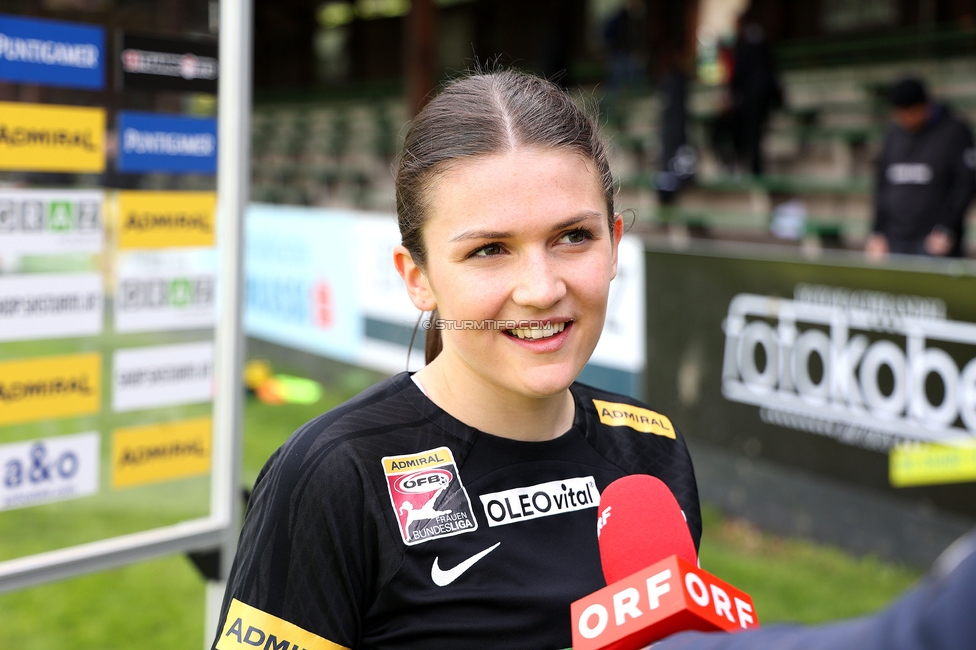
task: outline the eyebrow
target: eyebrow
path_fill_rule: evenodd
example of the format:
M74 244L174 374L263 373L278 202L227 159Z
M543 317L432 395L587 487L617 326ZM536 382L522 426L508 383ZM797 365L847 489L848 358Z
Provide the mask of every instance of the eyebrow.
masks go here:
M449 240L451 243L461 241L475 239L505 239L513 237L514 233L507 231L469 230L457 235ZM556 231L564 229L593 218L604 218L601 213L593 211L584 211L577 215L559 223L552 227L552 231Z

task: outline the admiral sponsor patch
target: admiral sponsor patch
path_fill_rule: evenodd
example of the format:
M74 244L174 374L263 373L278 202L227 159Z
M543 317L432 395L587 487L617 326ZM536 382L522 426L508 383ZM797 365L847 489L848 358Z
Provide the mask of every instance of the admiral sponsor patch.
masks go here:
M240 648L268 650L349 650L344 647L305 630L296 625L237 600L233 599L228 611L224 627L216 645L216 650L235 650Z
M480 498L490 527L505 525L558 514L596 507L601 499L593 476L588 477L577 477L481 495Z
M651 410L622 403L614 403L593 399L593 403L597 409L601 423L611 426L626 426L638 431L675 439L676 435L671 421L665 416Z
M410 455L384 457L382 461L394 510L405 545L413 545L443 537L447 537L477 530L477 522L473 514L469 497L461 481L451 450L445 446L434 449Z

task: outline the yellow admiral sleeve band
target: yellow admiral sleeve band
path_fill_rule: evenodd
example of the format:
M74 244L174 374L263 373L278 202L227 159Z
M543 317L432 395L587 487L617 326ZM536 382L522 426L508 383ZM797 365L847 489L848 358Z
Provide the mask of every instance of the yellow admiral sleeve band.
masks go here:
M641 432L650 433L668 438L675 439L676 435L671 421L665 416L651 410L627 404L609 402L593 399L593 403L597 409L601 423L611 426L626 426Z
M227 614L225 625L217 642L216 650L236 650L242 648L268 650L350 650L345 647L332 642L277 617L250 606L234 598Z

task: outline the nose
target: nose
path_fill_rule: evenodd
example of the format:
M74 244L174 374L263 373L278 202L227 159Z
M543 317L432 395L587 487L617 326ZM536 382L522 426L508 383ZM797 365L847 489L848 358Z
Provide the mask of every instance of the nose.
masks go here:
M513 302L521 306L545 310L550 308L560 301L567 293L567 286L561 274L559 263L544 251L530 251L524 256L515 270L515 285L512 295Z

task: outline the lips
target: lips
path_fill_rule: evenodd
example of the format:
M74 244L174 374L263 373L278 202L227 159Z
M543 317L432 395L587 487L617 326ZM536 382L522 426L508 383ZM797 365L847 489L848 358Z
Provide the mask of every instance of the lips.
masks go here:
M503 330L507 337L513 342L522 347L538 352L553 352L561 348L574 324L574 320L552 321L546 321L539 320L526 322L527 327L514 328Z
M524 340L540 340L550 338L564 331L568 322L562 322L554 323L549 321L532 326L505 330L508 335Z

